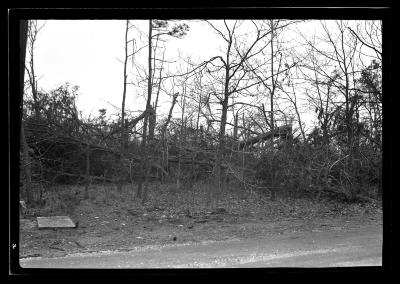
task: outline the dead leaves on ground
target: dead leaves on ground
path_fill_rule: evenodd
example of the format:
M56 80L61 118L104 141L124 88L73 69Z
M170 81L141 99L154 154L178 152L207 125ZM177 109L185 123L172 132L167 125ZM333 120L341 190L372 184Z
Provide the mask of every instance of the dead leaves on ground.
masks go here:
M22 223L21 242L24 243L22 255L44 254L51 254L58 250L76 251L105 248L121 248L135 244L139 245L155 242L171 242L207 239L223 239L229 236L249 237L261 230L268 230L264 225L285 220L300 220L304 221L350 215L358 216L363 215L370 215L381 210L380 204L354 204L336 203L322 200L300 199L278 197L275 201L271 201L266 193L254 191L246 194L237 190L229 190L220 195L217 206L212 206L210 202L210 194L204 186L198 185L189 190L176 191L171 185L150 184L148 188L148 201L144 204L136 198L131 186L125 186L120 194L113 188L109 188L107 192L100 186L91 186L89 193L91 198L83 200L75 205L72 218L75 222L79 221L79 227L73 231L64 231L55 236L40 232L25 222ZM63 188L63 196L69 192L84 191L83 187ZM56 215L62 213L62 207L55 211L54 204L50 204L52 214ZM252 228L240 229L244 224L255 224ZM43 213L49 213L49 208L43 208ZM62 241L59 245L53 244L55 240Z

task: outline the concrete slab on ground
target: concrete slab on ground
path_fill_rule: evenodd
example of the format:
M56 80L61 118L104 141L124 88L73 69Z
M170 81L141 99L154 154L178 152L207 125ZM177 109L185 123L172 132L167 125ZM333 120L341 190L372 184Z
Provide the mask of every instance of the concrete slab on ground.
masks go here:
M37 221L38 227L39 229L56 228L75 228L76 226L74 222L72 221L70 217L66 216L52 216L48 217L37 217Z

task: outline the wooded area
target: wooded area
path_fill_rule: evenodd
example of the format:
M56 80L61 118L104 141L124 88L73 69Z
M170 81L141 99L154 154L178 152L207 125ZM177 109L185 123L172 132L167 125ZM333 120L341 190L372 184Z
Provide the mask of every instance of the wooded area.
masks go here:
M226 188L232 186L240 187L244 191L259 190L269 194L273 199L278 194L289 194L293 196L311 195L317 197L324 193L331 193L349 200L381 197L382 147L382 27L379 21L314 21L323 31L318 37L297 31L304 48L300 51L289 47L282 37L300 22L286 20L206 21L208 27L222 39L224 54L196 63L191 58L179 58L180 72L171 72L164 56L169 38L185 38L191 26L179 21L149 20L147 31L141 31L148 38L140 45L139 39L130 37L130 31L137 29L134 21L126 20L125 35L125 57L123 63L124 88L121 97L121 107L109 114L106 109L99 109L96 117L86 117L79 112L76 103L80 87L64 84L53 90L45 91L39 89L34 61L34 46L42 28L37 21L27 21L26 26L26 57L21 53L21 60L26 73L23 90L21 126L20 177L21 198L33 207L42 204L44 193L57 184L84 184L87 191L92 184L103 183L112 184L119 192L123 184L131 184L133 196L145 203L148 197L145 191L152 181L173 184L177 190L188 190L196 183L209 183L215 192L215 203ZM145 92L145 105L135 106L127 98L127 87L132 81ZM160 95L169 96L168 115L160 115ZM147 66L139 66L137 54L147 50ZM305 123L304 114L313 116L317 123L311 128ZM127 69L130 63L138 69L136 78L130 78ZM305 111L300 102L303 95L309 110ZM139 108L139 112L129 111L131 107ZM241 28L245 25L249 25L244 34Z

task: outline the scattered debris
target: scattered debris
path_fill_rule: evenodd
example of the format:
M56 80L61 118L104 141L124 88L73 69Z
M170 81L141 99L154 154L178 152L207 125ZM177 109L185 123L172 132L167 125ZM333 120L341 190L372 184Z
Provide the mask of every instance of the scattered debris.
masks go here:
M30 254L22 255L20 256L21 260L23 258L38 257L43 256L41 254L37 253L32 253L34 254Z
M209 214L222 214L227 213L226 209L221 207L217 208L212 212Z
M57 240L53 241L51 245L54 246L55 245L59 245L63 242L60 240Z
M335 203L323 203L312 200L299 198L287 198L284 202L291 207L286 207L281 202L268 200L260 202L262 195L253 197L242 204L242 197L233 192L222 196L217 207L211 209L202 188L195 192L183 192L176 196L170 194L169 190L160 190L164 185L149 187L149 201L143 206L139 200L130 200L131 191L122 192L122 198L115 194L107 198L110 202L109 206L97 205L91 200L86 200L76 207L74 215L65 214L65 208L55 210L57 204L48 203L45 207L37 211L38 216L61 215L68 215L77 228L80 220L79 230L60 230L56 227L57 234L44 230L37 230L37 218L25 219L20 220L21 243L20 254L25 255L38 253L42 256L57 256L70 251L97 251L102 249L131 247L139 244L148 244L168 242L176 242L179 233L179 242L222 239L233 235L237 237L244 238L268 234L291 234L292 230L300 231L323 230L340 230L343 225L347 227L356 222L376 222L382 219L378 210L372 207L371 212L361 218L360 210L365 209L352 204L340 204L335 207ZM281 222L286 231L271 229L272 224L277 224ZM243 224L250 223L255 225L241 230ZM92 187L90 195L95 196L96 187ZM53 243L54 239L63 240L59 244ZM350 219L344 219L342 215L347 215ZM70 191L69 185L64 191ZM339 212L332 210L339 207ZM312 221L311 229L308 220Z
M73 242L79 247L81 248L85 248L83 245L78 242L79 241L74 240Z
M49 248L62 251L66 251L62 248L52 246L49 246Z

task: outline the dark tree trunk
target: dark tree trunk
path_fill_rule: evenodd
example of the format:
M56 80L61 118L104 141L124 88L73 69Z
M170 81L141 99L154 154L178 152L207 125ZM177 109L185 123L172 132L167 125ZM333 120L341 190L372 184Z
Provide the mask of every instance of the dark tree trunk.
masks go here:
M85 188L84 198L87 199L89 198L89 193L90 179L91 181L90 174L90 147L88 146L87 145L85 153L86 159L86 168L85 173L86 177Z
M178 94L180 93L175 93L173 96L172 104L171 105L167 119L162 129L161 134L161 138L160 142L162 143L162 168L168 172L168 147L167 140L165 136L168 125L172 117L172 113L177 100ZM164 172L161 172L162 178L162 183L164 180Z
M225 82L224 95L224 99L222 102L222 111L220 127L219 136L219 145L217 153L216 162L216 174L217 188L218 194L221 192L223 183L224 175L224 170L222 167L222 163L224 155L225 145L225 133L227 117L228 106L229 92L229 69L228 64L226 67ZM228 60L227 64L229 63Z
M150 106L149 121L149 135L148 140L151 141L154 139L154 136L156 124L156 115L155 108L151 107Z
M235 114L234 123L233 137L235 144L238 138L238 112Z
M24 157L23 161L24 165L23 165L25 176L25 186L26 200L27 204L32 204L34 201L32 190L31 181L31 160L29 154L29 148L27 143L26 140L25 134L24 127L23 123L21 123L21 142L23 150L23 157Z
M31 161L29 155L29 149L26 140L24 128L24 124L22 120L22 113L21 115L21 142L23 150L24 164L24 169L26 181L25 187L27 202L28 204L32 204L34 200L33 201L33 196L31 184ZM20 100L23 108L24 83L25 64L26 50L27 37L28 27L28 20L20 20L20 47L19 56L20 56L19 60L20 74L19 73L20 79Z
M117 187L117 189L120 193L122 191L123 179L124 181L123 159L125 155L126 132L125 125L125 108L126 88L127 70L128 52L127 48L128 42L128 36L129 22L127 19L126 23L125 40L125 54L124 69L123 74L124 78L123 91L122 105L121 116L121 137L120 144L119 169L119 179Z

